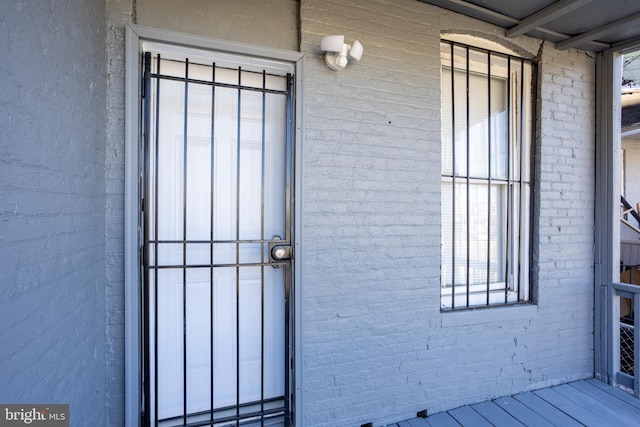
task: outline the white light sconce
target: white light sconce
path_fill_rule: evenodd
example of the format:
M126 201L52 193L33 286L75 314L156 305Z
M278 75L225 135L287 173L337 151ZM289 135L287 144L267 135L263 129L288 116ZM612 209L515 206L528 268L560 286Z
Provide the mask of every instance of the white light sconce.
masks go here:
M321 41L321 50L325 52L325 62L330 69L337 71L344 69L348 63L350 58L356 61L359 61L363 53L363 46L359 41L355 40L352 45L345 44L343 35L324 36Z

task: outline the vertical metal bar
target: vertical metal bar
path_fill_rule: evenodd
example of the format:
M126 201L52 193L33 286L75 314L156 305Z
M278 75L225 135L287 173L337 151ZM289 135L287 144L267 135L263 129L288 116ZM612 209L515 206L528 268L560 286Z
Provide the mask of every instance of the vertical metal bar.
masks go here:
M141 213L144 217L143 256L142 264L144 273L143 286L143 321L144 325L143 330L143 353L144 367L143 371L144 415L143 424L148 425L150 421L150 360L149 343L150 321L149 317L150 313L150 289L149 266L150 258L149 254L150 226L148 207L143 204L141 207ZM144 54L144 65L143 88L144 92L143 107L143 146L144 176L144 196L143 202L149 205L150 197L150 120L151 96L150 89L151 55L150 51Z
M154 254L153 265L157 268L158 262L158 165L160 131L160 78L156 77L156 82L155 101L154 146L153 150L154 154L153 177L154 182L153 199L153 220L154 226L153 237ZM150 317L153 312L153 358L154 362L153 377L153 402L154 424L158 425L158 271L156 268L153 275L153 307L149 306L147 314ZM151 152L149 151L148 158L144 161L149 163L145 166L146 171L145 186L148 190L151 184L151 164ZM151 215L150 192L145 193L145 217L148 223ZM151 401L150 389L146 390L145 404L149 401L148 408L150 412L151 409ZM149 77L149 85L145 90L149 103L151 102L151 80ZM160 69L161 59L159 53L156 58L156 71L159 76ZM151 149L151 141L147 139L145 151ZM146 355L146 361L151 369L151 359L150 355ZM149 331L147 338L147 348L150 344L151 332ZM145 244L149 250L151 247L151 243L148 238ZM151 374L149 371L148 381L150 382ZM151 261L149 257L146 257L147 263ZM151 56L149 53L149 61L151 61ZM151 111L150 103L148 111ZM151 62L148 67L152 67ZM147 282L147 287L151 285ZM147 299L149 297L147 289Z
M156 81L156 91L155 95L156 99L155 110L155 137L154 148L155 152L154 183L154 237L156 241L154 245L155 251L154 257L155 261L154 264L157 266L159 245L157 242L159 238L158 212L159 200L159 139L160 101L160 78L158 77ZM158 364L158 289L159 282L157 268L154 273L154 417L155 425L158 425L158 391L159 387ZM161 57L158 53L156 68L159 77L161 70Z
M187 261L186 257L187 247L187 183L188 129L188 81L189 61L186 57L185 62L184 92L185 91L184 99L183 148L183 204L182 208L183 212L183 238L182 242L183 250L183 264L182 268L183 290L182 296L183 310L183 425L187 425L187 306L186 302L187 296L187 277L186 270Z
M529 62L531 72L529 89L530 93L529 111L527 115L532 125L529 134L529 147L527 152L529 169L527 189L529 194L529 202L527 211L523 213L530 219L526 231L528 238L528 244L523 249L527 257L529 268L526 268L524 273L521 273L524 277L526 289L525 297L528 293L528 301L533 301L532 279L531 256L534 252L533 226L535 226L534 213L536 202L533 196L532 186L536 176L535 147L535 129L532 128L536 124L537 100L538 65L532 62ZM599 346L601 329L596 325L599 325L600 305L600 291L594 293L595 321L596 327L594 331L597 331L595 341L595 376L598 378L601 372L600 357L601 346ZM596 244L595 257L596 284L595 288L601 288L598 285L600 277L599 273L601 264L598 257L599 253L599 231L600 227L596 226L595 240ZM596 179L595 201L599 201L599 179ZM596 151L596 160L595 172L597 176L599 172L598 149ZM599 210L596 208L595 219L596 224L599 218ZM596 118L600 108L596 107ZM596 134L596 142L599 138ZM596 90L596 94L600 91Z
M452 224L452 242L451 246L452 250L452 281L451 285L452 297L452 309L455 308L455 286L456 282L455 278L456 270L456 202L456 136L455 93L455 77L454 45L450 43L451 61L451 91L452 109L451 113L452 117L452 130L451 134L452 146L452 216L451 220Z
M508 179L508 185L507 189L508 193L507 216L507 233L506 256L506 279L505 294L508 294L509 289L516 291L518 286L516 275L512 274L518 262L514 254L516 227L516 213L514 213L515 207L514 205L516 200L515 187L516 180L515 173L517 172L515 166L516 162L515 157L517 153L519 142L518 136L512 147L510 147L510 156L508 160L510 167L511 175ZM515 109L513 121L519 136L517 117L519 104ZM518 93L515 87L513 91L514 96ZM508 90L511 92L511 88Z
M640 307L640 293L634 293L633 297L634 305L634 314L633 318L634 326L633 340L634 357L633 361L634 365L634 394L636 398L640 398L640 313L637 312Z
M487 114L488 128L488 142L488 183L487 196L488 200L487 207L487 262L486 285L486 305L490 305L490 273L491 247L490 243L491 239L491 191L492 179L491 181L492 153L491 147L492 137L491 92L491 52L487 52L487 88L488 92L487 99L487 106L488 110Z
M286 162L285 185L285 219L286 239L290 243L293 235L291 228L292 226L291 218L292 206L291 207L293 162L293 128L294 124L293 115L293 109L294 105L292 100L293 92L293 76L287 73L286 123ZM291 424L291 406L290 372L292 364L292 358L293 354L290 323L290 311L292 276L292 261L290 260L286 263L285 280L285 314L284 318L285 326L285 353L284 367L285 379L284 384L285 388L284 392L285 410L285 427Z
M507 59L507 115L506 119L507 133L507 139L506 143L507 153L506 158L507 166L506 202L505 210L507 218L506 219L506 232L504 241L505 245L503 259L505 262L505 268L504 272L505 276L504 301L506 304L508 301L508 295L510 276L509 278L510 259L509 255L511 218L510 216L511 194L511 168L512 164L511 153L512 146L511 131L511 118L512 120L511 101L512 98L511 93L511 59L510 55Z
M466 306L469 307L470 303L470 151L471 147L470 142L470 72L470 60L469 47L466 47L466 129L466 168L467 166L466 173Z
M261 242L261 393L261 408L260 425L264 427L264 389L265 371L264 366L265 356L264 352L265 344L265 317L264 319L265 301L265 250L265 192L266 166L266 140L265 136L266 130L266 92L263 90L266 89L266 71L263 69L262 78L262 112L261 135L261 155L262 153L261 163L261 234L260 238Z
M239 251L240 229L240 188L241 182L240 178L241 164L241 82L242 72L241 67L238 67L238 81L237 104L237 121L236 174L236 267L236 425L239 426L240 412L240 319L240 266Z
M523 174L525 159L525 125L524 102L524 60L520 60L520 86L519 90L520 104L520 134L519 182L519 203L518 210L519 220L518 224L519 228L518 237L517 262L514 266L515 271L514 284L517 285L518 301L524 300L523 287L521 281L522 238L524 230L523 211L524 202L523 193Z
M293 100L294 82L293 74L287 73L286 78L287 91L286 94L286 155L285 165L286 169L285 178L285 240L291 244L293 232L291 228L292 222L292 213L293 209L291 204L293 187L292 179L294 147L293 144L293 134L294 118L293 111L294 105Z
M210 236L210 267L209 271L210 279L210 358L210 420L212 425L214 422L214 343L214 323L215 319L214 312L214 296L215 292L214 285L214 240L215 236L214 231L215 224L214 219L214 211L215 205L214 201L215 195L215 148L214 144L215 138L215 102L216 96L215 92L216 86L216 65L214 61L212 67L211 109L210 138Z

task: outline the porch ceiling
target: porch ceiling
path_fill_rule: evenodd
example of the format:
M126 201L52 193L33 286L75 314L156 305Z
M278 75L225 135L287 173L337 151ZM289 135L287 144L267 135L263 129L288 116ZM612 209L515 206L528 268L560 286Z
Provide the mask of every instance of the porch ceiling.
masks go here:
M503 0L420 0L426 3L432 4L476 18L505 28L507 38L523 34L555 42L558 49L578 48L598 52L610 49L622 51L631 48L637 48L640 44L640 0L530 0L525 1Z

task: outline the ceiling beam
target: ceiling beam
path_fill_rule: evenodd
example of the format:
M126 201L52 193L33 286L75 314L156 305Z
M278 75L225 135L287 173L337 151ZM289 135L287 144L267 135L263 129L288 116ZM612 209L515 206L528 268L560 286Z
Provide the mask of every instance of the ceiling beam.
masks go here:
M551 41L555 43L561 42L570 38L567 34L560 33L541 27L539 27L534 29L527 33L529 36L538 38L543 40L547 40ZM587 50L592 50L596 52L601 51L610 47L611 45L608 43L604 43L596 41L589 41L582 45L582 49L583 48Z
M508 37L514 37L522 35L545 24L565 15L589 3L594 0L560 0L520 21L517 25L507 30L505 35Z
M563 50L575 47L578 47L584 44L619 31L622 31L629 27L635 26L640 23L640 13L635 14L624 18L587 32L570 38L556 44L556 48Z
M501 27L506 29L511 28L519 24L519 20L511 17L474 4L464 0L421 0L420 1L437 6L475 18ZM539 26L526 33L530 36L545 40L548 40L558 44L572 38L568 35L556 32ZM591 41L586 41L580 45L584 49L591 50L597 52L601 51L610 47L610 44L593 40Z
M640 49L640 37L633 38L624 40L612 44L610 48L605 50L603 53L617 52L623 54L631 52Z
M464 0L421 0L427 3L460 13L503 27L509 27L518 24L519 21L516 19L477 5L476 5Z

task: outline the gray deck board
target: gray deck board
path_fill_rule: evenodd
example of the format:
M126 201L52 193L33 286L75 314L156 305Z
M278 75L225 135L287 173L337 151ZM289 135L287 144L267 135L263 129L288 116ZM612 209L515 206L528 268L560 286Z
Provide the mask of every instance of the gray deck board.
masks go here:
M613 411L618 416L623 417L623 421L637 419L635 420L640 420L640 408L627 404L611 394L584 381L581 381L570 384L570 386L584 393L594 399L605 407L605 412Z
M400 423L398 423L398 427L429 427L429 425L425 418L414 418L413 419L409 419L404 421Z
M518 394L465 406L432 415L425 419L417 418L407 420L394 425L398 427L457 427L461 426L478 427L496 426L501 427L520 427L524 426L537 427L578 427L582 426L613 427L640 426L640 400L620 389L612 387L594 379L589 379Z
M531 392L519 394L514 396L514 398L522 403L556 426L563 427L565 426L570 427L579 427L584 425L576 420L548 402Z
M459 423L464 426L488 427L492 427L492 424L490 423L477 412L469 406L464 406L447 412Z
M594 386L604 391L625 402L630 405L640 409L640 399L637 399L630 394L618 388L612 387L598 380L594 379L590 379L585 381L589 384Z
M494 400L494 403L523 424L529 427L555 427L552 423L540 415L524 404L512 397L507 397Z
M460 427L460 424L452 417L446 412L442 412L429 416L427 419L428 423L433 427Z
M583 401L577 401L566 396L555 389L551 388L538 390L533 393L535 394L586 426L589 427L599 427L606 424L607 420L599 415L599 413L593 410Z
M490 401L487 401L472 405L470 407L481 415L494 426L509 427L520 427L524 425L511 415L495 403Z
M563 396L579 405L584 411L593 414L596 419L601 419L604 423L613 421L618 425L622 426L627 422L627 418L618 414L619 407L613 408L575 388L566 384L550 389L557 392ZM602 422L598 424L602 426Z

